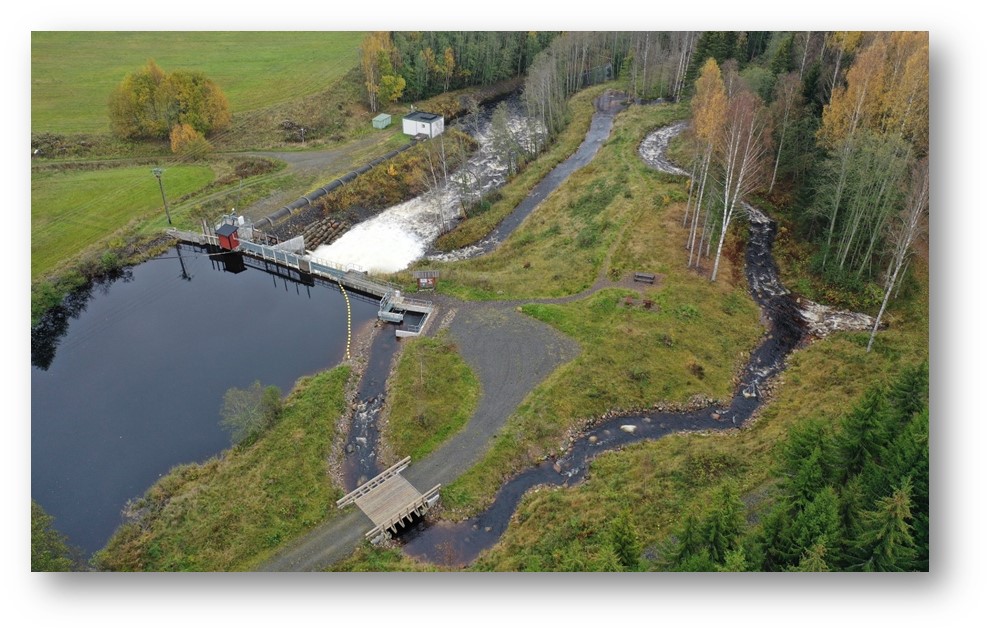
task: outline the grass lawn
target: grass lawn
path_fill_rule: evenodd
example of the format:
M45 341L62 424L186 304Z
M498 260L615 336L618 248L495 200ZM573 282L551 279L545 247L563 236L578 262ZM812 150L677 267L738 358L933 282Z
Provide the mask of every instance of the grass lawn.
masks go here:
M427 456L439 445L462 429L467 423L477 404L481 389L478 378L459 354L456 345L441 332L437 337L408 339L405 343L388 391L388 413L382 417L387 421L385 436L390 449L398 459L409 455L415 461Z
M161 213L161 222L165 227L165 215L158 183L147 166L96 170L37 171L32 174L31 187L31 271L33 280L135 221L141 221ZM167 169L163 179L168 200L172 201L204 187L214 179L214 171L206 165L177 165Z
M102 134L108 132L107 101L111 92L127 74L140 70L151 58L166 72L181 69L200 71L217 83L228 98L234 114L318 93L357 65L362 32L85 32L81 31L43 32L32 32L31 55L31 90L32 132L43 132Z

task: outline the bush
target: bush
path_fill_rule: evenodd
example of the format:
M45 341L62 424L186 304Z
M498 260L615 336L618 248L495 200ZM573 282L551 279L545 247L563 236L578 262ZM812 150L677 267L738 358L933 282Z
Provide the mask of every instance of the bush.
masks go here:
M176 125L187 124L200 133L204 135L224 129L230 124L232 114L226 97L217 85L200 72L180 70L167 74L153 61L149 61L145 68L138 72L127 75L122 82L112 93L109 100L109 113L111 128L116 135L125 138L167 138Z
M248 389L231 388L225 393L221 410L221 425L231 431L232 441L238 444L253 442L266 429L272 426L277 421L282 409L281 391L275 386L262 387L257 379Z
M208 142L201 133L188 124L182 123L173 127L170 136L170 145L173 153L187 159L195 160L202 158L212 150L212 146Z

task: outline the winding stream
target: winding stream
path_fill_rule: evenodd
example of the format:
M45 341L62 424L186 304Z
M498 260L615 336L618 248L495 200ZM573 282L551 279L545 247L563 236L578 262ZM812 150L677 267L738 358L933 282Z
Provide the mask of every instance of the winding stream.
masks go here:
M751 354L731 403L687 412L657 411L608 419L583 432L565 455L555 461L547 461L517 475L500 489L492 506L477 517L457 523L426 519L398 536L409 556L446 565L467 565L484 550L494 545L505 531L523 495L537 485L567 486L581 481L587 474L590 461L599 454L631 443L660 438L680 431L724 430L741 426L763 402L762 386L782 369L785 357L798 345L806 333L806 327L797 302L780 282L771 250L777 225L757 208L745 206L751 230L746 253L746 274L751 295L760 307L769 334ZM645 139L640 150L641 158L651 166L670 173L685 174L665 158L668 143L685 124L675 124L654 132Z

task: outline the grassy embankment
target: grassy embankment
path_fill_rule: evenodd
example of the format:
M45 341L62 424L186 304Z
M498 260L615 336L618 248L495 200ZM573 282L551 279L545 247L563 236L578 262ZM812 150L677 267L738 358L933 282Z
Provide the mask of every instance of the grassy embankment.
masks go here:
M415 461L424 457L466 425L477 404L481 389L478 379L459 354L456 344L443 332L433 337L409 339L405 342L387 391L387 405L380 419L384 421L384 436L389 452L399 459L408 455ZM391 459L383 459L383 463L392 463Z
M32 280L50 271L66 258L73 258L95 243L105 239L143 216L158 212L163 226L166 222L158 185L147 167L126 167L94 171L85 170L51 171L36 172L32 177L31 256ZM184 165L168 170L168 182L171 195L178 198L203 188L214 179L214 172L206 165ZM144 210L141 215L134 210Z
M331 485L326 462L336 435L336 423L345 410L344 393L351 371L349 366L338 367L300 380L287 398L279 421L251 445L236 447L205 463L176 466L129 509L134 519L117 530L106 547L95 555L93 561L101 570L212 571L251 569L272 554L279 546L339 512L333 502L344 493Z

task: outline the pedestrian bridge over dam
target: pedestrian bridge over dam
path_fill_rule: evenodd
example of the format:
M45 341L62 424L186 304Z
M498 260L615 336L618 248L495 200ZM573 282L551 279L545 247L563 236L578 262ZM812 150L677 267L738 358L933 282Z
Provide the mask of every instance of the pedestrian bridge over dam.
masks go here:
M398 337L417 336L424 330L433 312L432 302L406 297L398 286L382 280L375 279L355 267L331 262L301 253L303 245L301 238L275 244L262 244L250 227L236 227L237 231L230 231L231 225L221 224L216 231L209 231L205 225L202 232L186 231L170 228L167 233L182 242L213 249L218 253L230 253L254 259L264 263L265 269L274 272L292 273L291 277L296 281L311 285L319 278L377 301L379 305L378 318L384 321L404 325L395 331ZM244 238L237 234L244 230Z

